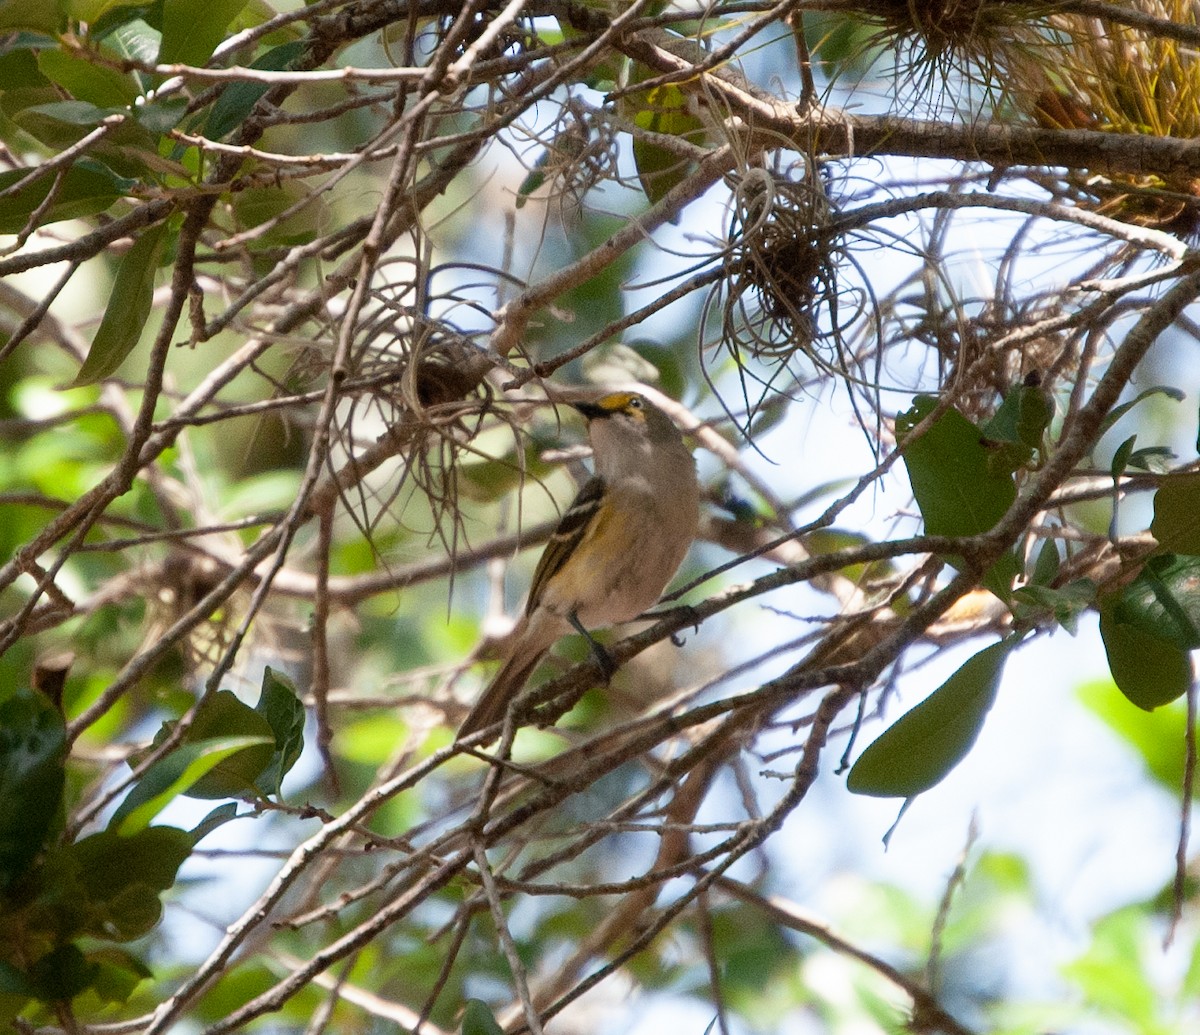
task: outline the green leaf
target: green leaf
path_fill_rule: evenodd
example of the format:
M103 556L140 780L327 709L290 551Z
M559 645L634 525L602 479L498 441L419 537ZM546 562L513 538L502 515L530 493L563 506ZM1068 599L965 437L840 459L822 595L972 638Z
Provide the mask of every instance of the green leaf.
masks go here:
M956 409L950 407L918 438L909 437L912 429L935 409L936 401L927 395L915 398L913 408L897 417L896 428L914 495L929 535L972 536L992 529L1016 499L1016 488L1011 472L995 470L979 429ZM1006 553L982 579L984 586L1006 600L1019 567L1015 554ZM962 558L949 557L948 562L961 570Z
M16 28L58 32L63 13L61 0L5 0L0 6L0 31Z
M152 977L152 973L141 960L122 949L111 947L88 953L88 960L97 967L90 985L102 1002L113 1004L126 1003L141 982Z
M62 87L77 101L83 101L102 109L124 108L132 105L141 92L131 76L100 64L89 61L59 48L46 48L37 54L38 69L50 80Z
M1042 625L1048 619L1052 619L1072 635L1076 634L1079 617L1094 605L1096 597L1096 586L1090 579L1079 579L1062 588L1054 588L1034 583L1024 586L1014 591L1010 602L1018 627L1026 629Z
M1200 648L1200 557L1184 554L1157 554L1148 560L1138 575L1115 599L1107 602L1118 621L1172 642L1185 651Z
M468 999L465 1006L461 1028L461 1035L504 1035L504 1031L495 1019L486 1003L477 999Z
M1122 442L1114 452L1110 465L1110 473L1114 479L1119 478L1127 468L1135 446L1137 436L1133 435Z
M166 223L161 223L142 232L121 260L107 307L82 368L72 383L73 387L94 383L114 373L136 346L151 311L155 276L167 231Z
M162 11L162 40L158 58L160 63L203 66L223 39L230 24L246 5L247 0L164 0Z
M191 792L195 797L194 789L206 776L239 753L254 749L270 753L274 738L255 736L218 737L188 744L177 749L151 767L116 810L109 826L125 837L146 828L151 820L176 797Z
M57 947L33 964L28 975L35 997L44 1002L66 1002L89 986L97 971L96 965L87 960L81 951L73 943Z
M656 133L680 138L695 144L702 143L705 136L704 125L689 109L689 98L676 84L664 84L650 89L627 94L622 102L622 108L640 128ZM653 204L690 175L694 164L659 144L634 135L633 152L640 182L648 200ZM630 82L634 84L656 77L658 73L635 61L631 66Z
M109 107L100 107L95 104L82 100L64 100L30 107L21 112L18 122L24 126L26 122L32 122L32 117L40 117L71 126L96 126L112 115L121 113L118 109Z
M1138 707L1149 711L1175 700L1187 691L1192 677L1190 661L1187 650L1175 642L1132 624L1121 621L1114 606L1108 605L1100 608L1100 630L1113 680L1127 700Z
M1048 538L1043 542L1036 559L1031 581L1036 585L1049 586L1057 575L1060 565L1060 555L1056 541Z
M1182 401L1186 394L1176 387L1159 385L1144 390L1133 399L1112 409L1101 424L1102 432L1110 428L1129 411L1146 399L1158 395L1164 395L1176 402Z
M223 760L187 791L189 796L200 798L224 798L257 792L257 781L271 761L275 748L276 735L270 724L261 713L245 704L230 691L222 690L203 700L184 739L186 743L233 737L250 737L259 742L256 746Z
M137 106L133 111L138 124L147 131L157 137L167 134L179 124L187 113L188 103L185 99L159 99L149 103Z
M66 739L63 717L47 698L31 689L18 691L0 704L0 889L6 888L27 870L59 820L65 779Z
M191 853L196 840L188 832L169 826L146 827L128 836L120 835L112 823L108 829L89 836L62 849L62 857L76 876L77 908L84 910L82 932L112 941L129 941L147 934L161 919L160 894L174 884L179 868Z
M1141 947L1150 941L1149 919L1139 907L1126 907L1101 919L1094 927L1092 944L1084 954L1063 968L1064 976L1076 982L1097 1019L1109 1018L1123 1022L1119 1026L1125 1030L1149 1033L1164 1032L1168 1029L1158 1024L1161 997L1148 976L1148 964Z
M1133 451L1128 458L1128 467L1153 473L1160 474L1166 473L1170 470L1172 462L1177 459L1176 454L1166 446L1147 446Z
M1001 404L991 418L983 427L983 434L989 439L1000 442L1022 443L1032 451L1040 448L1054 411L1053 403L1048 393L1039 385L1022 384L1011 389L1004 397Z
M899 719L864 751L848 774L847 789L856 794L883 797L911 797L929 789L945 777L965 756L977 738L987 712L993 704L1007 657L1017 640L1005 640L985 648L967 661L929 697Z
M282 778L289 772L301 755L304 744L305 709L292 683L286 676L267 667L264 672L259 700L254 710L264 717L274 734L275 749L267 765L258 777L257 783L265 793L279 796Z
M145 0L65 0L68 13L72 18L92 24L105 15L120 8L136 7L140 5L145 6Z
M232 820L238 818L238 807L236 803L231 802L214 809L195 827L189 833L193 843L197 843L214 830Z
M242 123L269 88L266 84L243 82L228 84L213 105L207 120L205 134L209 139L219 140ZM286 70L305 50L305 44L299 41L292 41L271 49L251 63L250 68L274 71Z
M5 45L0 45L0 91L25 90L51 86L51 82L40 73L38 62L38 51L54 47L55 42L52 38L32 33L16 33L9 37Z
M113 204L131 184L96 162L82 161L69 168L61 178L55 198L46 210L38 212L38 227L62 220L80 218L103 212ZM0 199L0 233L19 234L46 199L55 180L55 176L44 176L11 195ZM4 191L30 174L26 168L0 173L0 191Z
M1191 472L1165 478L1153 497L1154 516L1150 529L1161 550L1174 553L1200 555L1200 472Z
M1181 701L1162 706L1152 711L1133 708L1114 682L1100 680L1090 682L1080 687L1078 693L1080 700L1119 737L1135 751L1154 780L1171 794L1180 796L1185 776L1185 733L1187 726L1186 705Z

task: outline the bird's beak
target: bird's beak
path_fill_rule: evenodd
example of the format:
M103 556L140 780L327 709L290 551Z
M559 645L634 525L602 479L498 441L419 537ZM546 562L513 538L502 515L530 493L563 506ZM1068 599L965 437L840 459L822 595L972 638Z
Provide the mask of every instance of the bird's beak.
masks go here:
M595 419L610 416L610 411L594 403L588 402L579 402L570 404L589 421Z

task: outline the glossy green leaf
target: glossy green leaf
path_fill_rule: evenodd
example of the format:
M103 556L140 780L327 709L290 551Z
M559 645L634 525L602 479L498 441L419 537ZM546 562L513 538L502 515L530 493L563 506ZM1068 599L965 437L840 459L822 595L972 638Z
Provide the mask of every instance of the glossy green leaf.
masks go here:
M1100 630L1113 680L1124 696L1137 707L1149 711L1175 700L1186 692L1191 683L1192 673L1188 650L1177 643L1138 626L1124 622L1117 615L1116 608L1110 605L1100 608Z
M66 125L89 127L98 125L111 115L122 113L113 107L102 107L84 100L63 100L50 103L38 105L25 109L17 119L23 126L34 116L52 120Z
M164 0L162 11L162 40L158 59L160 63L203 66L225 37L228 26L246 5L247 0Z
M84 363L72 386L77 386L94 383L114 373L136 346L151 311L155 277L167 231L166 223L161 223L142 232L121 260L107 307Z
M847 786L853 793L872 796L909 798L931 788L946 776L965 756L975 741L988 711L993 704L1005 662L1016 641L1005 640L985 648L966 662L927 699L902 716L864 751L848 775Z
M65 778L66 740L63 717L45 696L24 688L0 703L0 889L7 887L26 871L46 842L50 832L59 821Z
M274 735L274 750L265 768L257 777L257 785L267 794L279 795L282 779L289 772L301 755L304 744L305 709L292 683L286 676L267 667L264 672L259 700L254 709L265 718Z
M103 212L117 200L129 183L98 163L85 161L71 166L61 179L54 199L46 210L38 212L56 179L52 176L45 176L22 188L16 193L0 199L0 233L15 234L24 230L34 213L38 211L37 227L68 219L80 218ZM20 169L0 173L0 193L29 175L29 170Z
M495 1019L486 1003L477 999L469 999L465 1005L461 1029L461 1035L504 1035L504 1031Z
M152 819L175 798L193 791L197 784L217 768L241 752L266 750L268 757L273 747L273 737L235 736L217 738L187 744L172 752L157 763L145 774L118 808L110 821L110 827L125 837L146 828Z
M1159 554L1150 558L1135 579L1114 599L1106 602L1119 622L1138 628L1147 633L1171 641L1184 650L1200 649L1200 557L1183 554Z
M93 29L93 36L105 35L107 45L123 57L149 64L154 63L157 57L162 35L143 19L151 16L151 10L156 8L156 4L136 4L138 5L115 7L108 10Z
M927 396L920 396L909 411L896 417L897 435L902 444L902 453L916 500L929 535L969 536L987 532L997 523L1017 497L1012 472L995 470L979 429L956 409L949 408L918 438L909 437L913 428L934 410L937 401ZM1003 599L1007 598L1020 565L1010 551L984 577L982 583ZM961 568L962 559L951 557L947 561Z
M245 751L236 753L223 760L187 790L188 796L207 799L217 799L257 792L257 781L269 764L276 749L276 733L265 717L257 710L248 706L229 690L222 690L206 698L199 707L186 734L185 743L193 743L223 738L246 737L261 741ZM165 724L155 743L166 736L175 723Z
M1191 472L1165 478L1154 495L1154 515L1150 530L1162 550L1182 554L1200 555L1200 472Z

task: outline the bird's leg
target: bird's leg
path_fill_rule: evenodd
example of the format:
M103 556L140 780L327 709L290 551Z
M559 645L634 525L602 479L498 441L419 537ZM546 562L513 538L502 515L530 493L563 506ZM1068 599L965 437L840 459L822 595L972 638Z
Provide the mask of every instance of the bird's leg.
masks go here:
M567 615L567 619L574 629L586 639L593 657L599 666L606 682L610 681L616 670L616 666L611 657L603 646L597 641L592 636L579 620L577 614L572 611Z

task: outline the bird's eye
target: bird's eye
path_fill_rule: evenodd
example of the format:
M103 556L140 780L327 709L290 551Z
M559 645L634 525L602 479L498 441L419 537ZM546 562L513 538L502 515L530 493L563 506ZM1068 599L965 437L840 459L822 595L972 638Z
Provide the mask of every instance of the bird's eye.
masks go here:
M641 398L637 396L630 397L628 404L629 408L636 410L639 410L643 408L643 402Z

